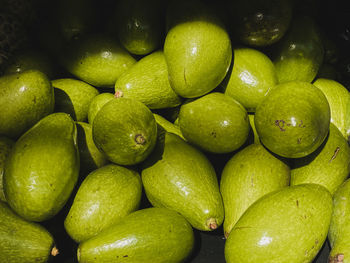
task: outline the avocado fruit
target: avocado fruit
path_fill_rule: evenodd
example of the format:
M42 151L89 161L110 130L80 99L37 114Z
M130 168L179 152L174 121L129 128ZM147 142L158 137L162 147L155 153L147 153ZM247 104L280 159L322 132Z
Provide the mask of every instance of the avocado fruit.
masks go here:
M14 144L14 141L6 137L2 136L0 136L0 201L6 202L6 199L4 194L3 185L3 178L5 163L8 156Z
M154 115L157 125L157 136L163 136L164 131L165 132L169 132L177 135L183 139L185 140L181 132L180 128L169 121L160 115L155 113L152 114Z
M114 98L114 96L112 93L104 92L103 92L94 97L91 101L89 105L88 112L88 123L92 125L94 119L99 110L110 100Z

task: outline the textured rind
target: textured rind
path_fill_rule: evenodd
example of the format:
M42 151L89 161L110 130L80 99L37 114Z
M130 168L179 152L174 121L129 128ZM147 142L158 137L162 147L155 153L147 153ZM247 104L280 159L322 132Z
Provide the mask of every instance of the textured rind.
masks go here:
M7 263L31 263L35 262L40 263L44 263L48 261L52 247L54 246L54 241L52 235L47 230L37 223L26 221L14 213L7 204L0 201L0 262Z
M195 228L205 231L211 231L210 227L207 222L208 219L215 219L218 228L222 223L224 215L224 210L217 179L214 168L205 155L195 148L187 143L178 136L172 133L164 132L164 145L160 140L152 154L144 164L141 174L143 184L148 200L156 207L164 207L175 210L184 216L191 224Z
M228 263L251 263L259 262L282 263L299 263L312 262L326 240L327 234L331 219L332 211L332 197L328 190L322 186L315 184L304 184L284 188L266 195L254 203L242 216L232 230L225 244L225 258Z
M86 263L135 262L170 263L174 263L183 262L190 254L194 245L194 235L191 225L180 215L174 211L164 208L147 208L132 213L122 219L115 224L98 235L80 244L77 252L79 263Z

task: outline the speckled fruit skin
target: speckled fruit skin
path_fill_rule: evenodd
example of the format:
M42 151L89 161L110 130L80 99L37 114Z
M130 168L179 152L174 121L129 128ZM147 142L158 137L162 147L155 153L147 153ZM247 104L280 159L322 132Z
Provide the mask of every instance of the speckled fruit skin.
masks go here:
M191 252L194 246L194 235L191 225L180 215L174 211L164 208L146 208L132 213L122 219L115 224L98 235L88 240L81 243L78 248L77 256L79 263L99 263L122 262L162 262L173 263L184 262Z
M350 249L349 245L350 241L350 229L349 225L350 215L350 179L347 179L343 184L339 186L334 194L333 199L333 212L331 222L329 229L328 236L330 243L331 249L329 257L329 262L335 262L350 263ZM336 261L337 258L340 261ZM341 257L343 260L341 261Z
M152 154L143 165L141 174L142 180L146 195L151 204L156 207L166 207L176 211L183 215L191 224L194 228L205 231L210 231L215 229L222 224L224 216L224 209L217 179L214 168L205 155L200 151L186 142L178 136L171 133L165 132L162 139L160 137L158 143Z
M91 172L85 179L79 188L75 196L74 201L64 222L65 228L70 237L79 243L96 235L130 213L138 209L141 200L142 186L140 175L136 172L127 168L113 164L109 164Z
M225 244L225 257L227 263L252 263L259 262L282 263L299 263L312 262L326 240L327 234L331 219L332 211L332 197L328 190L322 186L315 184L305 184L285 188L268 194L261 198L248 208L232 230Z
M330 125L329 134L324 143L314 152L303 158L298 158L293 160L293 168L291 171L291 185L296 185L306 183L315 183L323 185L325 187L333 194L338 187L348 176L350 172L350 148L347 140L343 136L337 127L331 123Z
M45 117L41 120L18 139L12 149L5 164L4 183L4 190L6 199L11 208L19 215L27 220L40 222L51 218L57 214L66 203L76 184L79 173L79 153L77 147L77 133L75 124L71 117L65 113L54 113Z
M223 198L225 211L224 232L227 239L231 230L244 212L257 200L261 197L269 193L280 189L289 185L290 179L290 167L277 158L268 151L260 144L251 144L237 153L228 161L223 170L220 183L220 191Z
M42 118L52 113L54 109L54 93L50 81L46 75L36 70L29 70L24 72L4 75L0 78L0 124L0 134L11 138L16 139L36 123Z
M243 145L247 139L250 131L250 126L247 112L243 106L237 101L231 97L219 92L213 92L197 99L191 102L186 103L181 106L179 116L179 127L184 137L189 142L205 151L216 153L226 153L234 151Z
M328 134L330 122L330 108L327 100L322 91L311 84L306 82L294 81L280 84L273 88L266 97L256 109L254 121L257 132L262 143L271 151L281 156L289 158L297 158L306 156L316 150L322 143Z
M99 111L95 117L92 126L92 131L93 139L98 149L106 155L107 159L114 163L122 165L133 165L144 161L152 151L156 143L157 133L157 125L154 117L151 111L141 102L135 99L123 98L115 98L106 103Z

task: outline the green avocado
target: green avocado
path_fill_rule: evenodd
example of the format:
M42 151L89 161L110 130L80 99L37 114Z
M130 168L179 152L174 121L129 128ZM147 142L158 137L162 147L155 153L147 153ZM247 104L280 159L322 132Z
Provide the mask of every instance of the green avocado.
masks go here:
M306 156L316 150L323 142L328 134L330 122L330 106L325 96L320 89L309 83L298 81L292 81L277 85L274 89L272 89L262 102L258 106L256 110L254 120L256 129L260 139L264 146L265 146L274 153L287 158L298 158Z
M208 7L198 1L178 1L169 8L167 15L169 17L174 16L169 23L171 25L165 39L164 46L164 53L168 68L170 84L176 93L181 96L187 98L192 98L201 96L215 89L224 78L229 69L231 63L232 55L231 41L228 33L219 18L208 9Z
M5 263L31 263L35 262L40 263L46 263L51 256L55 256L58 252L57 248L54 245L54 240L52 235L43 227L37 223L27 221L22 218L13 212L9 206L0 200L0 262Z
M261 144L251 144L234 155L225 165L221 176L220 187L220 191L223 198L225 212L224 229L225 237L227 238L232 229L242 215L256 200L269 193L283 188L289 185L290 179L290 170L289 166L266 150Z
M349 225L350 215L350 179L348 179L340 185L335 192L333 196L333 212L330 225L328 234L328 238L330 242L331 249L329 257L329 262L335 262L350 263L350 229Z
M2 136L0 136L0 201L2 201L6 202L6 200L3 189L3 178L5 163L8 156L15 142L12 140L6 137Z
M155 113L152 114L154 115L157 125L158 136L163 136L159 133L164 132L169 132L177 135L183 139L185 140L181 132L180 128L169 121L160 115Z
M267 262L290 263L301 263L312 262L322 247L326 239L332 213L332 197L328 190L322 186L315 184L304 184L296 186L286 187L268 194L259 199L249 207L236 224L232 230L225 244L225 257L227 263Z
M216 229L222 224L224 216L224 210L219 188L218 182L215 171L212 165L205 155L176 135L171 133L165 132L163 138L159 138L157 145L154 151L142 166L141 176L146 195L151 204L156 207L164 207L175 210L184 216L191 224L194 228L205 231L210 231Z
M122 165L133 165L144 161L152 151L156 143L157 133L157 125L154 117L151 111L141 102L135 99L123 98L114 98L105 104L98 112L92 124L92 131L93 139L98 149L106 155L107 159L114 163Z
M105 87L113 88L117 79L132 65L137 61L113 38L105 35L95 34L89 34L73 40L67 43L65 47L62 50L60 56L61 63L66 70L77 78L95 87Z
M119 97L132 98L138 99L151 109L156 109L176 107L181 104L182 100L174 91L170 85L168 77L168 71L166 62L162 51L156 51L139 60L134 65L118 78L115 85L115 96Z
M42 118L52 113L54 109L54 92L49 79L46 75L39 71L35 70L30 70L22 72L4 75L0 77L0 129L0 134L13 139L16 139L30 128Z
M277 84L277 74L273 63L263 52L250 48L236 48L233 52L233 68L226 77L226 81L227 83L224 88L224 93L227 95L232 97L239 102L250 112L254 112L257 106L271 89Z
M140 175L136 172L124 167L113 164L109 164L91 172L83 181L76 194L72 205L64 222L65 228L70 237L79 243L96 235L130 213L138 209L141 200L142 186Z
M312 82L316 75L323 61L324 49L319 30L315 22L312 18L305 16L295 17L292 22L291 27L285 37L279 42L275 48L277 50L273 57L273 61L275 65L279 83L298 80L299 81Z
M339 185L343 183L350 173L350 148L347 140L342 135L338 128L331 123L329 130L329 134L324 143L316 151L305 157L294 159L293 169L291 171L291 185L296 185L306 183L314 183L323 185L325 187L333 194Z
M67 113L76 121L86 121L88 116L88 112L89 106L94 97L98 95L99 91L94 87L80 80L69 78L64 78L60 79L56 79L51 81L53 88L54 86L55 100L55 112L63 112Z
M77 255L79 263L140 262L162 262L173 263L184 262L186 258L190 255L194 246L194 235L191 225L180 215L174 211L164 208L156 208L152 207L136 211L119 220L119 221L96 236L81 243L78 248Z
M43 118L17 140L10 153L6 162L4 176L4 190L6 199L11 208L19 215L25 219L31 221L43 221L51 218L59 212L65 204L70 196L76 184L79 173L79 153L77 147L77 136L76 125L69 115L65 113L53 113Z
M231 97L219 92L214 92L204 95L204 96L182 105L179 114L179 127L185 139L190 143L197 146L205 151L216 153L225 153L232 152L242 146L248 138L250 126L246 109L237 101Z
M114 98L114 96L112 93L108 93L104 92L106 93L101 93L94 97L91 101L89 105L88 112L88 123L92 125L94 119L99 110L110 100Z
M151 0L147 1L139 0L122 0L117 2L115 15L116 19L115 25L118 37L121 43L130 53L138 55L145 55L155 50L161 46L164 28L163 16L162 12L164 11L162 7L164 4L159 0Z

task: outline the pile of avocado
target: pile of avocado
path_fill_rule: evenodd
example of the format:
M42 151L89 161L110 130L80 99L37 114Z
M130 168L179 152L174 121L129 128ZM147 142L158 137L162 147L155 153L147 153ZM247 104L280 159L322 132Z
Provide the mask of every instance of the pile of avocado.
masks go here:
M273 0L202 1L198 0L119 0L114 3L104 0L62 0L51 3L40 0L4 0L0 12L0 263L72 262L89 263L134 262L150 263L191 262L197 241L196 232L219 232L225 240L224 259L229 263L313 263L326 241L331 245L328 262L350 263L350 94L336 66L340 56L339 47L317 22L312 11L317 1Z

